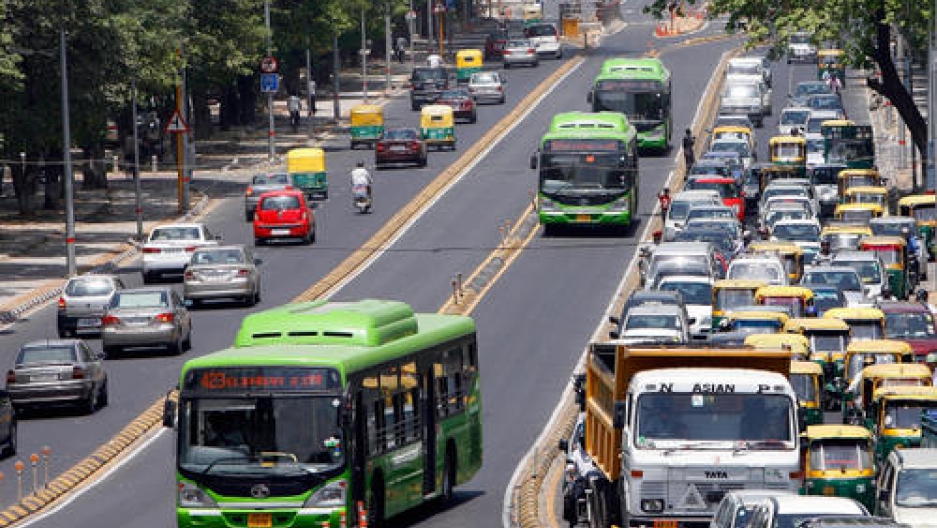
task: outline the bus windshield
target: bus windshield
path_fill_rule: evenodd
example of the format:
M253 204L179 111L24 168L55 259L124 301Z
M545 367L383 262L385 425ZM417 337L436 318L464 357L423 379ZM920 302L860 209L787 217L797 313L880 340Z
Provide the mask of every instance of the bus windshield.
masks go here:
M626 191L630 186L627 169L620 166L619 160L622 157L618 154L546 153L542 155L540 175L541 190L546 193L560 193L572 191L605 190Z
M595 91L595 111L615 111L623 113L631 120L662 120L664 116L663 96L659 92L643 93L636 93L618 90L603 89L601 81Z
M184 399L181 404L179 418L179 468L204 474L295 477L334 469L344 464L344 446L339 419L339 400L337 396L290 395L286 396L273 396Z

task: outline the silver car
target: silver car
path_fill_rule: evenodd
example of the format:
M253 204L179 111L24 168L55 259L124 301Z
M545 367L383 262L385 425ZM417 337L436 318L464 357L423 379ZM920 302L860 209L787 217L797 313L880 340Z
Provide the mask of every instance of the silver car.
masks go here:
M121 279L115 275L92 275L73 276L66 284L61 295L58 300L57 321L58 336L63 338L86 332L100 333L101 320L107 305L115 292L125 287Z
M185 300L196 306L204 300L230 298L242 300L251 307L259 301L261 293L261 277L257 266L261 261L255 258L249 249L243 245L229 245L223 246L202 248L195 251L192 256L191 261L184 274L184 284L183 293Z
M498 72L492 72L484 71L471 74L468 84L468 89L477 103L486 102L494 102L500 104L505 104L505 92L504 85L508 81Z
M28 407L33 408L46 405L76 405L88 414L108 404L108 380L104 365L104 354L93 352L87 344L78 339L32 341L23 345L16 356L14 367L7 374L6 389L9 393L13 406L18 410Z
M199 247L217 245L220 237L212 234L204 224L198 223L179 223L162 225L153 229L142 248L142 268L143 282L147 284L166 275L182 275L185 268L189 263L192 252Z
M166 347L175 355L191 348L191 317L179 295L169 287L144 287L119 290L113 297L102 320L102 335L104 353L112 357L126 347Z
M518 64L524 64L535 67L539 65L539 61L536 46L526 39L510 39L505 45L503 52L503 60L504 68L507 69Z
M244 202L245 220L249 222L253 221L254 214L256 207L260 200L260 196L266 192L270 191L287 189L291 187L291 180L289 174L285 173L260 173L254 175L251 182L245 192Z

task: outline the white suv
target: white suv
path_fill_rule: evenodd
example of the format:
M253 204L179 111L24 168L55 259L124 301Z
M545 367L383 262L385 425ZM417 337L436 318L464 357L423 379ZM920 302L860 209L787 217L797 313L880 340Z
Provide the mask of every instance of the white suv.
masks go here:
M787 54L787 61L789 65L792 62L805 62L810 63L816 61L817 53L817 47L811 41L811 34L807 32L794 32L788 37Z
M542 23L540 24L532 24L524 29L524 35L534 46L538 55L551 55L558 60L563 57L562 47L559 38L557 29L555 25L548 23Z
M896 449L891 452L878 476L875 514L891 518L897 522L919 527L934 527L937 516L937 448L914 448L912 449Z
M177 275L181 277L185 268L189 264L192 253L199 247L218 244L221 237L211 234L205 225L200 223L176 223L162 225L153 229L142 248L142 268L143 282L147 284L165 275Z

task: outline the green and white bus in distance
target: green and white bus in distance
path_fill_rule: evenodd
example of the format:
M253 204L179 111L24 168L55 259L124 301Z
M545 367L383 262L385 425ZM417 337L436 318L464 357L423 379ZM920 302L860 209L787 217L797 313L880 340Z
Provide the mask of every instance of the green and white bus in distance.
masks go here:
M639 148L649 150L665 151L670 148L672 133L672 86L670 73L658 58L617 58L606 60L587 97L592 106L592 111L616 111L625 114L630 122L637 130Z
M631 224L637 212L638 180L638 160L635 128L629 126L626 130L588 129L561 129L549 132L542 137L539 150L531 158L531 169L539 169L537 205L539 220L548 234L558 225L601 225L625 228ZM591 114L597 118L602 114Z
M178 404L168 400L163 423L176 427L177 517L178 527L315 528L357 525L359 504L367 513L371 526L380 526L384 519L437 498L450 499L455 486L470 480L482 464L481 401L475 323L470 317L416 313L404 302L365 300L350 303L318 301L286 305L250 315L242 323L234 347L188 361L181 371Z

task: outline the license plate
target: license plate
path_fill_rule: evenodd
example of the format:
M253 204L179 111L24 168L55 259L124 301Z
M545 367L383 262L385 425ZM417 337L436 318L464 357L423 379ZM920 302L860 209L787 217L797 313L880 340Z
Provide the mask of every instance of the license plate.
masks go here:
M576 222L590 222L591 220L591 215L587 214L577 214L575 218Z
M396 145L392 146L391 146L389 150L393 152L402 152L407 150L405 146Z
M271 229L271 234L275 236L283 236L291 234L289 229Z
M82 318L77 321L77 326L84 328L92 327L96 327L100 325L100 319L96 318Z
M272 527L272 513L248 513L247 526L249 528L268 528Z
M174 248L164 248L160 251L163 253L181 253L185 250L182 248L178 248L172 247Z
M679 524L677 520L654 520L653 524L654 528L678 528Z
M46 374L44 375L34 375L30 376L30 381L35 382L50 382L58 380L58 376L51 374Z

